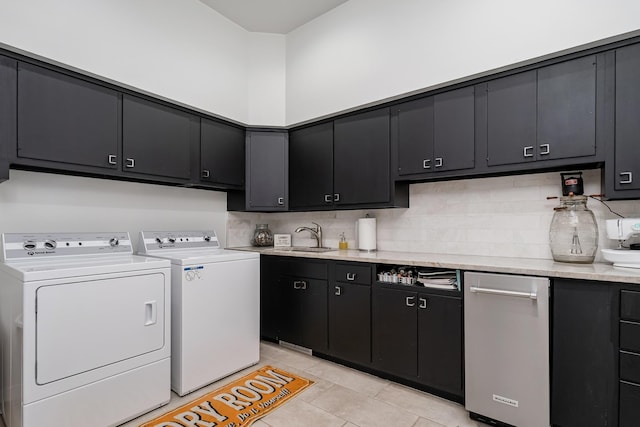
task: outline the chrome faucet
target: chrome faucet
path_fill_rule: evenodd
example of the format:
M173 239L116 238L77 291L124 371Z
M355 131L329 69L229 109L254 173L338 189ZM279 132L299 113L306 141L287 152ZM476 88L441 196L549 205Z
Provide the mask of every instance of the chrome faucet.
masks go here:
M305 227L306 226L299 227L295 229L295 232L298 233L305 230L310 232L317 242L317 246L315 246L319 248L322 247L322 229L320 225L314 222L311 223L316 226L315 228Z

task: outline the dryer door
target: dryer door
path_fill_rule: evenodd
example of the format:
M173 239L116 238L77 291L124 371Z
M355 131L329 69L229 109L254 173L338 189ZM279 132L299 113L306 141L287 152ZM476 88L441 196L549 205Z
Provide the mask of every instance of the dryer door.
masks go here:
M165 276L159 272L145 275L130 276L42 286L36 291L36 383L42 385L108 365L162 348L164 344Z

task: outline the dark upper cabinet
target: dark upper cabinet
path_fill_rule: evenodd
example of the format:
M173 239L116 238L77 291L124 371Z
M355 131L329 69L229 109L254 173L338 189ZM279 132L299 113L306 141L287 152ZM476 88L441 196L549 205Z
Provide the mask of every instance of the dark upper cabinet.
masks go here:
M565 164L593 162L597 160L596 139L597 106L596 90L598 85L597 60L595 54L490 81L487 84L486 104L487 112L487 166L493 166L565 159Z
M640 82L638 78L640 74L640 44L636 44L617 49L615 53L615 84L614 101L609 102L610 118L613 126L609 133L609 140L615 141L607 149L607 161L605 171L605 195L609 198L640 198L640 151L639 147L640 123L638 116L640 109Z
M289 132L289 205L291 209L308 208L320 208L333 205L334 200L333 181L333 122L328 122Z
M286 132L280 131L248 131L246 135L247 158L246 163L247 170L245 207L233 205L229 207L257 211L285 211L288 207L288 136Z
M403 176L460 170L475 168L475 87L465 87L409 102L393 107L393 112L397 117L398 175Z
M205 183L220 184L224 186L243 187L245 180L245 132L243 128L207 119L202 118L200 129L200 182Z
M123 115L122 124L123 152L121 163L123 168L126 172L167 177L187 180L191 179L191 165L190 161L191 145L197 141L199 121L197 117L173 108L154 102L128 95L123 95Z
M61 163L112 169L117 169L120 140L119 135L119 124L120 104L118 92L89 82L27 63L18 63L18 113L17 117L18 135L16 156L20 158L51 161Z
M16 91L17 67L17 61L0 55L0 183L9 178L9 149L15 147L16 143L16 124L17 120L16 115L17 95Z
M389 112L388 107L377 110L358 114L335 120L334 127L334 191L336 196L333 202L337 205L346 205L388 203L391 199Z
M609 283L585 282L562 279L556 279L552 286L553 299L552 366L551 389L551 424L565 427L577 426L617 426L617 421L617 356L617 313L615 300L614 285Z

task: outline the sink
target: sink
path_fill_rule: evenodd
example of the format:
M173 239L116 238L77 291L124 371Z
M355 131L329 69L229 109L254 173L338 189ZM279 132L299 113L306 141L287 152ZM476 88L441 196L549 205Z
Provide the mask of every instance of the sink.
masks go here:
M324 247L291 247L290 249L291 251L310 252L314 252L316 253L325 252L338 250L334 248Z

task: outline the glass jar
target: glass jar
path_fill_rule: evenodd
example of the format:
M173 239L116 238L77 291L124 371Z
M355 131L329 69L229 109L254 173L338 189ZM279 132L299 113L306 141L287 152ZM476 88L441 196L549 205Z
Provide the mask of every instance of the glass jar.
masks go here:
M587 208L587 196L568 196L560 198L560 206L554 208L554 214L551 224L549 234L550 247L554 261L578 263L593 263L598 247L598 227L593 212Z
M273 246L274 241L273 232L269 229L268 224L256 224L256 227L253 236L250 243L254 246L260 247L269 246Z

